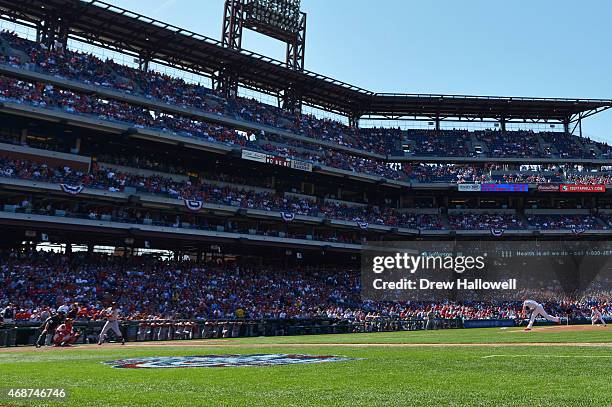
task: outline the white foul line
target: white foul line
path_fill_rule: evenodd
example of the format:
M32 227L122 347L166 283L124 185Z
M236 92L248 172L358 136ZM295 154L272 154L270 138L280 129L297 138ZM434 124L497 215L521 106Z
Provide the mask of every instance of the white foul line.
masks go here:
M510 355L508 354L496 354L492 355L489 355L481 357L483 359L503 357L514 358L523 357L546 358L612 358L612 355L552 355L530 354Z

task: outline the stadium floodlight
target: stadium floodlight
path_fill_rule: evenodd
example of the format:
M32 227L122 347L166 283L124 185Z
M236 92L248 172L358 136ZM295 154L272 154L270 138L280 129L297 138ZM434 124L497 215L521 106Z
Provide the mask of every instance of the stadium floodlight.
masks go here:
M302 0L225 0L222 39L222 45L238 50L242 48L241 41L243 28L249 29L284 42L288 45L288 65L295 69L303 70L303 53L305 42L306 14L300 10Z
M301 15L300 8L301 4L301 0L247 0L245 7L245 21L256 26L264 31L275 32L279 32L284 34L294 35L298 32Z

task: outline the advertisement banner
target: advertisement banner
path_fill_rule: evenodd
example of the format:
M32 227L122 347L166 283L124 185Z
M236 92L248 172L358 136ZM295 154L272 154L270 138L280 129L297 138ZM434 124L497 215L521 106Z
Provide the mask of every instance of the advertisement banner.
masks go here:
M486 192L528 192L528 184L481 184L481 191Z
M301 161L295 160L291 160L291 168L299 170L308 172L312 172L312 164L308 162Z
M555 184L538 184L537 187L537 191L540 192L559 192L560 186L561 185Z
M606 186L602 184L595 185L577 184L562 184L560 187L560 192L581 193L602 193L606 191Z
M462 184L458 184L458 191L469 192L480 192L481 190L481 184L480 184L460 183Z
M264 153L257 152L246 150L242 150L242 153L241 158L247 160L261 162L266 162L267 155Z

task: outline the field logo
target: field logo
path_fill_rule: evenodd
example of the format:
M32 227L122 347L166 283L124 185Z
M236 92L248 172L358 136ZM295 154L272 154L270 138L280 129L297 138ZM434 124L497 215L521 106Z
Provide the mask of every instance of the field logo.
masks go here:
M291 354L258 354L242 355L237 354L233 355L208 355L176 357L148 357L131 359L127 359L103 362L105 364L110 365L114 368L130 368L134 369L151 368L182 368L205 367L231 367L254 366L272 366L292 364L309 364L316 363L346 361L355 359L333 356Z

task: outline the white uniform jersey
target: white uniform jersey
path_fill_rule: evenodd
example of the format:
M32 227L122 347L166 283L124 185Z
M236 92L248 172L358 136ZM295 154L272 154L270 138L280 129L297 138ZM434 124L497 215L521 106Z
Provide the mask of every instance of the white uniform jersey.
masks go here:
M123 344L123 337L119 325L118 321L119 315L119 309L114 309L111 307L105 310L106 321L99 336L98 344L102 344L106 337L107 332L112 329L116 333L117 338L121 338Z
M523 304L526 309L533 310L537 308L537 307L541 305L537 302L533 300L528 300L525 300Z
M592 314L591 317L594 318L598 319L601 318L602 315L600 311L596 309L594 310L592 310Z

